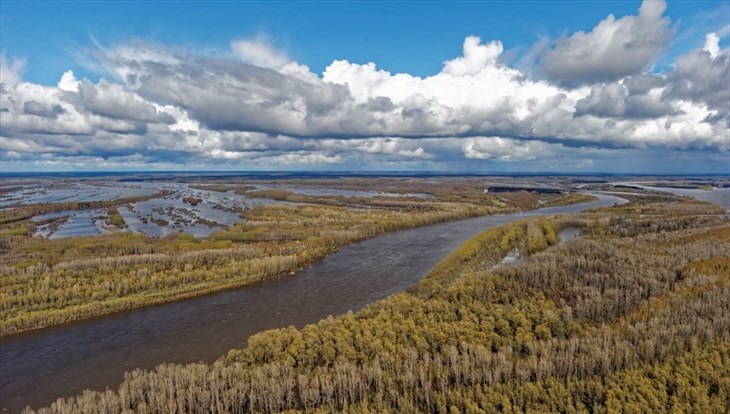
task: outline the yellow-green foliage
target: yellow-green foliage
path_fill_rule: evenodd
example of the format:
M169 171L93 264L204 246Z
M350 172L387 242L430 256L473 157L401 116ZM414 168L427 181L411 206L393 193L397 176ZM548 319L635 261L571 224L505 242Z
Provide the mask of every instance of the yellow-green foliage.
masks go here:
M118 228L126 227L126 223L122 215L118 212L117 208L113 207L107 211L109 224Z
M16 224L7 224L0 229L0 237L25 236L30 236L34 228L31 223L20 223Z
M492 269L509 252L516 249L526 255L533 254L558 243L556 232L557 224L544 218L538 218L519 221L508 226L488 230L468 241L450 254L430 273L429 277L420 282L419 287L422 291L432 290L434 285L443 286L450 283L464 272L476 272Z
M0 213L0 225L29 219L33 216L31 213L25 210L17 209L11 210L5 210Z
M528 254L532 254L558 243L558 238L552 225L543 219L538 219L529 221L526 226L527 242L526 250Z
M41 413L192 412L200 413L345 412L437 413L648 412L727 412L730 395L730 278L727 273L730 250L730 224L697 205L693 207L667 205L654 207L654 226L645 226L633 208L616 208L554 221L558 223L583 223L592 236L543 250L518 265L496 267L500 253L529 244L530 231L540 245L549 245L551 222L535 220L485 232L453 254L412 291L396 294L357 313L328 318L299 330L292 327L262 332L250 338L247 348L232 351L215 364L162 365L152 371L136 370L127 374L118 391L90 392L57 402Z
M179 299L240 286L287 274L323 257L343 245L384 233L418 226L504 211L497 208L468 203L398 200L360 200L359 203L374 203L368 208L353 208L324 205L270 205L258 206L243 213L245 221L202 240L178 233L162 238L150 238L143 235L124 233L53 240L17 236L0 242L0 251L7 251L0 258L0 334L8 334L132 308ZM9 234L29 234L21 222L3 225L16 227L0 230ZM123 219L114 207L108 209L110 223L118 227L123 226Z
M356 241L378 234L422 225L487 214L496 210L470 204L438 203L437 207L405 207L392 210L370 209L355 210L342 207L310 205L303 206L283 205L259 206L244 213L245 221L236 225L224 232L214 234L212 238L252 241L261 240L302 239L313 236L319 236L337 243Z
M598 199L597 197L589 194L579 193L569 193L568 195L561 198L554 199L544 204L545 207L554 206L574 204L587 202L594 201Z
M501 251L505 253L515 248L517 248L519 243L523 240L525 233L525 226L521 225L514 225L507 229L504 233L500 241L500 245Z

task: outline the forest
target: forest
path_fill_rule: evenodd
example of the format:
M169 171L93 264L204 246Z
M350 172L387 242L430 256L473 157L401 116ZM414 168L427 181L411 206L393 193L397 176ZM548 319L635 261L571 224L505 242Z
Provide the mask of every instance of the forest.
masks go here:
M730 224L721 209L705 203L672 197L637 197L632 203L577 214L528 219L486 231L457 249L415 287L368 306L360 312L331 317L297 330L293 327L262 332L250 338L245 348L232 350L213 364L161 365L152 371L136 370L127 373L118 390L88 391L29 413L271 413L275 412L506 413L642 413L727 412L730 399ZM564 228L580 228L581 238L561 244L556 235ZM515 265L499 265L506 253L517 250L524 260Z
M246 185L213 187L217 190L243 191L252 197L281 198L295 203L259 205L241 212L243 221L202 239L177 232L161 238L121 231L127 226L116 208L149 197L86 203L50 203L0 211L0 335L6 335L158 303L167 302L243 286L267 279L288 275L345 245L388 232L463 218L531 209L546 205L587 201L591 196L575 194L538 195L523 191L493 195L485 194L478 183L462 182L454 187L449 184L432 186L434 198L309 196L283 191L256 191ZM29 218L35 214L91 207L107 209L110 234L52 240L31 236L34 224ZM401 192L412 189L413 184L401 184Z

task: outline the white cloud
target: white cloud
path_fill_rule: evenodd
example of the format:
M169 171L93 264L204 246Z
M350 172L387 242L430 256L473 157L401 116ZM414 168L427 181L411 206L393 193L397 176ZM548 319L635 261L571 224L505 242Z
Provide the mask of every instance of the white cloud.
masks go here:
M252 40L237 40L231 42L231 48L236 56L246 63L261 67L276 68L282 67L291 61L287 54L275 48L263 37L260 37Z
M79 81L75 77L73 71L69 70L64 73L61 78L57 86L61 90L71 92L79 92Z
M717 57L720 51L719 42L720 38L715 32L706 34L706 41L703 50L708 52L713 59Z
M665 0L644 0L637 16L627 16L617 19L611 14L589 32L579 31L566 38L558 40L555 46L544 52L540 63L543 71L550 78L570 85L615 80L628 75L635 74L647 69L666 48L674 32L669 18L663 16L666 6Z
M481 39L476 36L469 36L465 38L463 46L463 56L444 62L443 73L449 74L457 76L474 74L486 67L495 65L503 50L503 46L501 42L497 41L492 41L487 44L481 44Z
M322 152L314 151L301 151L299 152L289 152L281 154L273 155L263 158L259 161L269 165L292 166L319 166L323 164L338 164L343 161L343 157L337 154L333 155Z
M543 160L555 160L566 152L566 148L560 144L555 144L538 141L523 141L499 137L478 137L464 140L462 148L463 154L467 159L490 160L505 162L513 162Z
M107 118L149 123L166 123L170 124L175 122L172 116L164 112L159 112L155 106L135 93L125 90L122 86L109 82L102 78L96 85L85 79L76 86L80 105L93 114L103 116Z
M22 81L22 73L25 67L26 62L25 59L16 58L11 61L4 54L0 54L0 83L10 85L18 83Z

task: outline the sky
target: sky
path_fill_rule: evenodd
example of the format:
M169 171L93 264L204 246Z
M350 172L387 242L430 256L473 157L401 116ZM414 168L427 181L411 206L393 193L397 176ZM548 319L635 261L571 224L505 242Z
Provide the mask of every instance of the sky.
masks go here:
M373 2L102 2L0 1L0 171L241 170L400 171L492 173L527 172L577 173L730 174L730 5L724 1L647 1Z

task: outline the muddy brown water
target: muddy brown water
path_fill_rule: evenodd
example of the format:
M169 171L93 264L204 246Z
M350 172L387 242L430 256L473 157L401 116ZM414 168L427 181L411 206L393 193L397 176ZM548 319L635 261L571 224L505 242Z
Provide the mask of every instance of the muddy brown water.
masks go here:
M481 217L427 226L388 234L346 247L292 276L196 298L138 309L2 338L0 342L0 397L3 412L19 412L27 405L38 407L48 405L57 398L75 395L88 388L94 390L115 389L122 381L124 372L137 368L150 369L161 363L212 362L231 349L245 346L248 337L259 331L292 325L300 327L326 317L360 309L373 302L412 287L449 253L474 236L489 228L534 215L568 213L625 202L618 197L599 195L600 200L582 204L547 208L523 213Z

